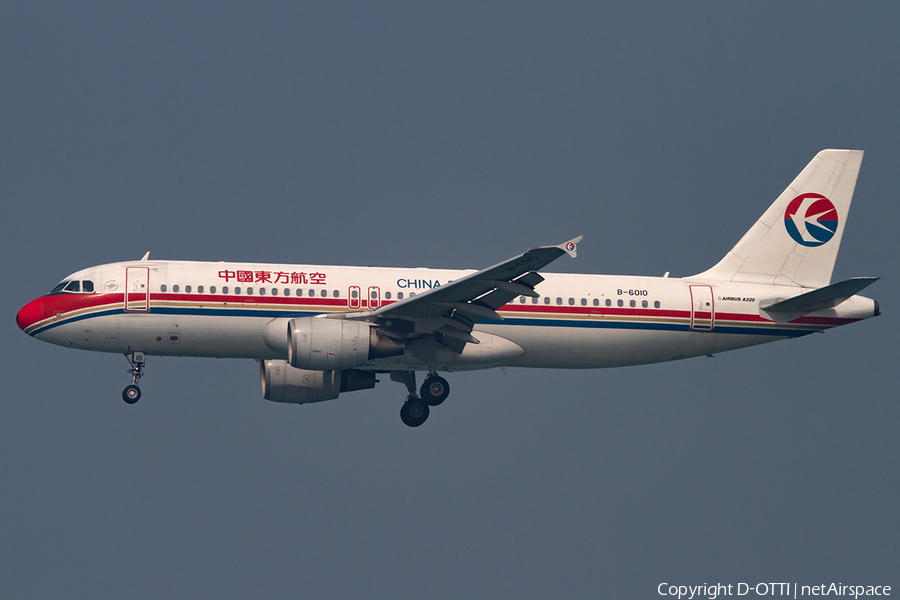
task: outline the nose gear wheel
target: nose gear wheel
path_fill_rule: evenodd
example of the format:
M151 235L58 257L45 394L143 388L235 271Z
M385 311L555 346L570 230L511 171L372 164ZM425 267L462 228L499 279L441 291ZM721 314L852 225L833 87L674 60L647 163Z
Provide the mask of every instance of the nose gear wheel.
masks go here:
M133 352L135 353L125 355L132 367L127 372L132 375L132 384L125 387L122 393L122 397L125 402L129 404L134 404L141 398L141 391L138 385L139 381L143 375L143 370L145 363L145 354L142 352Z

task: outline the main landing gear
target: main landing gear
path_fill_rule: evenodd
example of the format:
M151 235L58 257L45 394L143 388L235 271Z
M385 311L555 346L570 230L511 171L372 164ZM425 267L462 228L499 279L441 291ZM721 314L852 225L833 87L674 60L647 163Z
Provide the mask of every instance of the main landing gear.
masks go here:
M134 377L131 385L126 386L122 393L122 397L125 402L129 404L134 404L141 398L141 392L138 383L143 374L143 368L145 364L145 354L142 352L135 352L130 355L125 355L132 368L126 371Z
M408 396L400 411L401 421L409 427L417 427L424 423L430 413L430 407L439 405L448 397L450 389L449 384L446 379L437 375L434 371L428 373L417 395L416 390L415 371L391 371L391 380L407 385Z
M449 396L450 388L449 384L446 379L431 372L425 379L420 389L420 394L423 400L430 406L438 406Z

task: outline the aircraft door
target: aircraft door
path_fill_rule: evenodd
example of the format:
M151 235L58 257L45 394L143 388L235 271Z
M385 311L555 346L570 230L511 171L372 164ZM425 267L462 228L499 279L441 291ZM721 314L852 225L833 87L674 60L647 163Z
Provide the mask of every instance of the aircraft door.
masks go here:
M356 286L350 286L348 292L348 309L359 309L361 305L361 297L360 287Z
M712 287L707 285L691 285L690 289L692 305L691 310L691 330L702 331L712 331L714 326L714 303Z
M125 311L149 311L149 267L126 267L126 281L124 299Z

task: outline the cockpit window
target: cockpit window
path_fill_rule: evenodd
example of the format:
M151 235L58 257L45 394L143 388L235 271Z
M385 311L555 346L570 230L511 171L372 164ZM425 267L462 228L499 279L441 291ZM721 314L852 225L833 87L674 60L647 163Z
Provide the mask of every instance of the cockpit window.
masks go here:
M76 280L71 281L67 280L60 283L51 290L50 294L65 293L93 293L95 290L93 281L89 280L78 281Z

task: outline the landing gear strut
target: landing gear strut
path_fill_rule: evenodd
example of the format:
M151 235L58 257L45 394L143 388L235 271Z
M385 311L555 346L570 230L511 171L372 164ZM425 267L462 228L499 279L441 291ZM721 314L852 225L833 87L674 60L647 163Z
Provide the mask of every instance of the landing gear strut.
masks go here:
M126 386L122 393L122 397L125 402L129 404L134 404L141 398L141 392L138 383L143 374L143 368L145 364L145 354L142 352L135 352L130 355L125 355L132 368L126 371L134 377L131 385Z
M410 427L417 427L424 423L430 413L430 406L436 406L442 403L449 394L449 384L445 379L437 375L434 371L430 371L420 389L421 397L417 393L415 371L391 371L391 379L405 385L408 391L407 399L401 408L400 414L402 422Z

